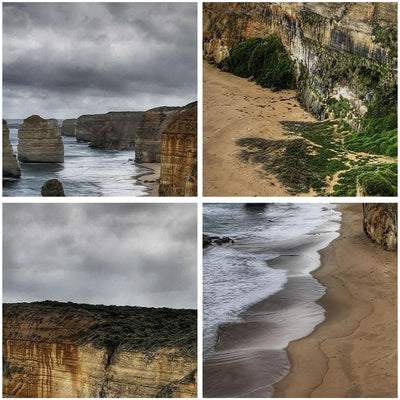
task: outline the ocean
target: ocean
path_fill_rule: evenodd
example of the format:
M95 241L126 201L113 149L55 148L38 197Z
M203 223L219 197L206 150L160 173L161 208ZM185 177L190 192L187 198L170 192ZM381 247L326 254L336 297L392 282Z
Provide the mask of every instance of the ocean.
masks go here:
M267 204L253 205L225 204L203 204L203 233L213 236L228 236L234 240L234 244L213 245L206 248L203 253L203 325L204 397L270 397L273 393L272 385L283 378L289 371L290 365L284 350L291 341L308 335L324 318L324 309L314 302L324 295L326 289L309 273L321 266L319 252L339 235L341 214L333 204ZM235 375L243 377L236 380L231 379Z
M64 164L40 163L20 163L21 173L21 179L3 181L3 196L40 196L41 187L47 180L55 178L61 181L67 196L144 196L148 193L145 187L137 183L136 178L148 170L133 163L135 156L134 151L126 151L95 149L91 149L87 143L78 143L74 137L63 137L64 149ZM18 129L9 127L10 139L15 154L17 154L18 134ZM22 123L22 120L7 120L9 124Z

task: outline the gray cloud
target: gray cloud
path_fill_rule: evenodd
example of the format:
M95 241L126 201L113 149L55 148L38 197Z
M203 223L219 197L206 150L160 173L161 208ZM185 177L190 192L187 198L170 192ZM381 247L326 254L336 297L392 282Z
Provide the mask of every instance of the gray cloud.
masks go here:
M3 204L3 300L7 302L32 301L50 299L54 300L123 305L164 306L183 308L196 308L197 298L197 243L196 206L191 204Z
M196 99L197 81L197 3L3 3L3 115L7 118L22 118L35 113L47 118L54 117L60 118L75 117L87 113L99 113L114 110L143 110L162 105L183 105Z

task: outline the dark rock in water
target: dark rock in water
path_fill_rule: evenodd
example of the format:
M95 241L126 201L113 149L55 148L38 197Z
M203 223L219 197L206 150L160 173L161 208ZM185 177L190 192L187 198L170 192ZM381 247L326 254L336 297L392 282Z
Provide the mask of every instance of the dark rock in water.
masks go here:
M75 131L76 123L77 119L67 119L63 121L61 131L62 136L70 136L75 137Z
M55 196L65 197L64 189L63 188L62 184L59 180L55 179L52 179L45 182L41 189L41 195L44 197L57 197Z
M203 248L207 247L212 244L216 244L220 246L223 244L232 243L234 243L234 240L229 237L207 236L209 235L207 235L203 234Z
M212 244L212 241L210 237L204 234L203 235L203 248L204 248Z

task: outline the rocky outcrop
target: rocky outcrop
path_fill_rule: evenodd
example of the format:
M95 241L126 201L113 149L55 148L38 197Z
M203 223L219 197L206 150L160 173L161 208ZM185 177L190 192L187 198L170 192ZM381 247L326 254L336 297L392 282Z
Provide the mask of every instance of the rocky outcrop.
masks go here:
M96 148L124 150L133 149L135 145L136 132L139 126L143 112L110 112L106 114L88 115L84 115L78 118L76 124L75 135L78 141L83 142L90 142L90 147Z
M159 107L148 110L144 113L136 134L135 149L135 162L142 163L147 163L160 162L161 142L161 137L162 133L173 121L181 109L181 107Z
M397 203L387 204L380 203L376 204L372 203L363 204L363 205L363 222L364 230L368 237L370 237L372 241L378 244L386 250L391 251L397 251Z
M176 116L174 120L164 131L161 136L161 153L160 160L161 164L159 196L197 196L197 101L184 107Z
M62 122L61 133L64 136L70 136L75 137L75 130L77 119L67 119Z
M35 162L58 163L64 162L64 148L57 120L46 120L37 115L32 115L32 116L24 120L23 126L19 129L18 134L19 141L18 146L18 159L22 162Z
M5 304L3 308L3 396L8 397L124 397L132 398L149 397L196 397L196 310L149 309L134 307L97 306L67 303L43 302L38 303ZM188 332L193 339L188 340Z
M43 185L41 189L41 195L44 197L60 197L65 196L64 190L62 184L59 180L55 179L51 179L51 180L46 181Z
M13 152L9 137L9 130L6 122L3 118L3 143L2 141L3 148L2 152L3 156L2 160L3 164L3 178L19 178L21 175L20 167L19 167L17 159Z
M351 106L355 115L362 116L366 112L369 102L376 92L391 94L395 92L397 77L397 42L393 41L397 27L397 3L242 3L205 3L203 10L203 40L204 58L209 61L218 63L227 56L234 45L252 37L264 38L275 33L281 40L290 55L296 60L299 97L305 107L321 120L329 114L329 104L336 100L347 100Z

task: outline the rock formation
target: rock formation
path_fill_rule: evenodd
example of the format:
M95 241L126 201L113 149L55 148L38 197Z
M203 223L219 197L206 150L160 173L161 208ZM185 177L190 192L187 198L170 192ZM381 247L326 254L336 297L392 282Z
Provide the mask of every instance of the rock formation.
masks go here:
M55 179L51 179L51 180L46 181L43 185L41 189L41 195L44 197L56 197L65 196L64 190L62 184L59 180Z
M132 398L147 397L196 397L196 331L197 327L195 310L148 309L137 307L97 306L68 303L43 302L39 303L3 304L3 396L8 397L124 397Z
M272 34L279 36L290 55L296 60L299 97L305 107L320 119L324 119L329 111L329 103L345 99L350 104L355 120L366 112L369 102L377 93L395 96L397 77L397 43L394 38L397 28L397 3L242 3L237 3L205 3L203 10L203 27L204 59L217 63L229 55L230 49L236 44L252 37L264 38Z
M77 119L67 119L63 121L61 130L61 134L64 136L70 136L75 137L75 131L76 123Z
M367 203L363 205L363 222L364 230L368 237L370 237L372 241L378 244L386 250L391 251L397 251L397 203L390 204L390 203L385 204L381 203L376 204L372 203Z
M160 159L161 165L159 193L160 196L197 196L197 101L186 106L178 113L173 121L164 131L161 136L161 155Z
M37 115L33 115L25 120L18 132L19 143L18 146L18 159L22 162L49 162L60 163L64 162L64 148L59 129L58 124L56 120L46 120Z
M171 123L181 109L181 107L159 107L148 110L144 113L138 129L136 133L135 150L135 162L142 163L147 163L160 162L161 134Z
M21 175L20 166L19 168L18 162L15 155L13 154L13 150L9 138L9 130L6 122L3 118L3 160L2 158L3 166L3 178L19 178Z
M143 112L110 112L106 114L84 115L77 119L75 133L77 140L83 142L90 142L90 146L94 148L113 149L124 150L133 149L135 145L136 132L139 126Z

